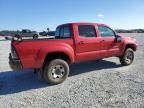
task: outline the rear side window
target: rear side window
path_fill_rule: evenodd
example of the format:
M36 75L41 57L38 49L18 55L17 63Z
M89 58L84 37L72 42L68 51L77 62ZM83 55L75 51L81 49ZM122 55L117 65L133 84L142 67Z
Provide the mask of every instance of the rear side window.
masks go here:
M56 30L55 36L58 38L58 37L61 38L70 38L71 34L71 30L70 26L60 26L62 27L58 27Z
M82 25L78 26L78 28L79 36L88 37L96 37L96 34L95 27L91 25Z
M115 35L114 31L109 28L110 27L103 26L99 26L98 28L100 33L102 37L114 37Z

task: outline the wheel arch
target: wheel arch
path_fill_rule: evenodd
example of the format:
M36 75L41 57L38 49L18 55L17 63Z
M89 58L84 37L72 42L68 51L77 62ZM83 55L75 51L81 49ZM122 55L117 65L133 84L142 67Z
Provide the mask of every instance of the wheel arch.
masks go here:
M135 44L131 43L128 43L124 45L124 48L123 46L120 54L121 57L123 55L126 50L126 49L130 48L135 51L137 50L137 48Z
M46 54L44 61L43 62L42 69L44 67L46 63L51 61L52 60L57 59L61 59L65 61L69 64L73 63L72 62L72 61L68 54L67 54L63 52L49 52L51 53L47 53L47 56Z
M126 44L125 49L126 50L128 48L130 48L134 50L135 52L136 50L136 46L133 44Z

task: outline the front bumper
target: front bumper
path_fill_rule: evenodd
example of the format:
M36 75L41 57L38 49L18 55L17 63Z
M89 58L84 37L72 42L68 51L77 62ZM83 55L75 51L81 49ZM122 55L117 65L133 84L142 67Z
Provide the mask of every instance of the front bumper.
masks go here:
M12 70L21 70L22 68L22 67L21 63L19 59L16 59L12 58L11 53L9 55L9 66L10 66Z

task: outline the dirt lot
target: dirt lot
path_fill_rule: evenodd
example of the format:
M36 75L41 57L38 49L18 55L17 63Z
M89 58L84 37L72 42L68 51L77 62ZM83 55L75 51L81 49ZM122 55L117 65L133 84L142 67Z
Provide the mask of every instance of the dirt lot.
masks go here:
M10 47L10 42L6 41L0 41L0 108L32 108L30 107L39 108L61 108L59 107L66 108L70 107L77 108L97 108L95 107L102 108L144 108L144 34L126 34L129 35L133 35L137 39L139 46L138 50L135 54L135 59L134 63L130 66L124 67L121 66L119 61L116 57L100 60L102 61L93 61L79 64L71 65L71 73L69 78L63 83L58 85L52 86L46 84L38 80L37 75L32 74L32 71L16 72L11 71L8 65L8 55Z

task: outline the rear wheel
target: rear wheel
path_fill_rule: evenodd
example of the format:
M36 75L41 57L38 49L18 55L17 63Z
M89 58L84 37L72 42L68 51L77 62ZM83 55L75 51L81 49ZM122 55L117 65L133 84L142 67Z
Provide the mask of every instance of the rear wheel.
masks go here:
M58 84L63 82L64 81L65 81L69 74L69 66L67 62L63 60L59 59L57 59L50 61L50 62L45 64L44 71L43 72L43 76L46 81L47 82L51 84Z
M133 62L134 58L134 53L133 49L129 48L127 48L124 53L123 56L120 57L120 61L123 66L125 66L129 65Z

